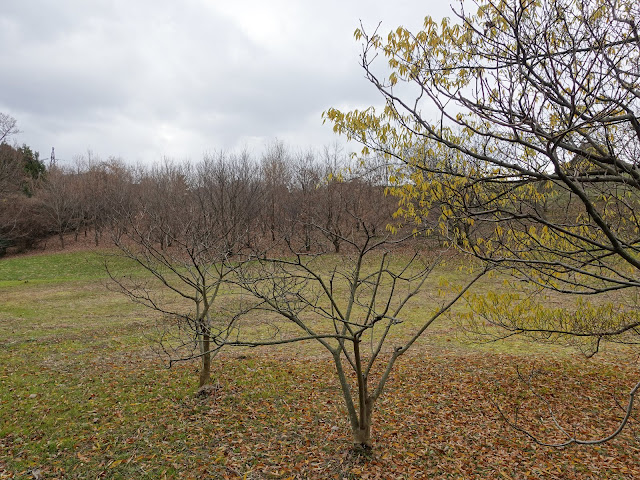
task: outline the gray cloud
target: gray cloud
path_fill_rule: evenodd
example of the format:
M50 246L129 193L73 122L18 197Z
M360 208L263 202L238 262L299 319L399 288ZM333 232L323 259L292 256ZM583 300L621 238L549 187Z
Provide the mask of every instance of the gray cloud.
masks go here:
M401 24L414 28L421 25L424 14L424 2L336 1L317 2L238 0L231 2L191 0L180 2L141 0L104 0L55 2L51 0L4 0L0 15L0 110L16 117L23 132L18 139L47 155L53 145L59 157L68 160L89 148L101 156L118 155L129 161L153 162L164 156L198 159L203 152L221 148L232 149L245 145L257 149L275 137L301 147L314 143L316 147L334 140L330 127L322 125L320 113L331 106L364 106L380 101L357 67L359 47L351 35L361 19L369 29L383 19L383 32Z

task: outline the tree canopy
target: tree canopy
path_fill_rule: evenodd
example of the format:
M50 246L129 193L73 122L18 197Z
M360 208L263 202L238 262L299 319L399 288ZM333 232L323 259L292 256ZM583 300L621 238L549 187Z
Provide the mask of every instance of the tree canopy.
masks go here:
M386 36L360 28L354 34L363 44L361 63L367 78L386 100L384 108L343 112L333 108L324 113L335 131L363 144L363 153L380 152L396 165L394 193L402 199L398 214L416 222L437 211L441 231L461 249L549 291L585 295L635 291L640 285L640 156L640 35L640 5L631 0L480 0L474 13L466 12L466 2L454 9L454 18L437 23L428 16L421 31L411 32L401 27ZM571 321L547 314L545 324L528 322L531 315L490 317L513 332L540 331L596 338L596 351L601 339L622 338L627 342L637 342L636 330L640 323L637 305L629 296L613 297L623 311L591 322L596 307L578 307Z

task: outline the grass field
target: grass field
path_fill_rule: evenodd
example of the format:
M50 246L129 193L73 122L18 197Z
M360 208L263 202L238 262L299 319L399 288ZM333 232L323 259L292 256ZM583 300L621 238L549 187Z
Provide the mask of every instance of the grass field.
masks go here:
M619 403L638 377L635 354L617 348L587 361L572 351L518 341L485 345L464 344L444 320L399 365L374 414L374 453L366 458L350 453L350 433L332 363L318 348L304 345L257 350L242 349L225 351L215 359L216 392L207 398L194 397L197 364L182 364L168 370L151 348L156 319L151 312L110 291L101 254L79 251L0 260L0 478L275 478L640 478L640 447L631 430L603 446L554 449L537 446L502 421L497 406L510 413L520 404L523 423L546 438L558 438L542 416L542 406L518 379L517 371L534 374L531 379L566 424L589 436L608 433L620 417ZM143 275L135 267L117 259L114 267L135 275ZM502 279L492 279L479 288L502 288ZM419 307L410 314L420 316Z

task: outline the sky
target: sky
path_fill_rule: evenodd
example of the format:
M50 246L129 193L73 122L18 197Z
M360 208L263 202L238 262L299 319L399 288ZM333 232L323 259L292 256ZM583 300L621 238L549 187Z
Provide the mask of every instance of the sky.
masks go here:
M54 146L58 163L71 163L80 156L117 157L129 163L152 163L166 158L196 161L208 152L247 149L257 155L277 139L293 149L321 148L341 140L327 124L323 125L321 113L331 107L348 110L381 104L381 98L365 78L358 63L361 46L352 36L361 21L366 30L386 33L400 25L415 31L422 26L425 14L437 19L452 15L447 1L273 0L1 0L0 15L0 111L16 118L21 133L12 140L39 151L42 159L48 159Z

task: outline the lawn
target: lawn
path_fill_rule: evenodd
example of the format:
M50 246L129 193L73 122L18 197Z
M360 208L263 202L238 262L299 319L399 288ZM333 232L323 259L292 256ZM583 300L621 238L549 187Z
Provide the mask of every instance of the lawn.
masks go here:
M374 450L368 458L351 453L349 426L330 358L313 345L225 351L215 359L216 389L210 397L196 398L197 364L181 364L169 369L151 349L156 318L151 312L110 291L100 253L78 252L43 255L0 260L0 478L408 478L640 478L640 446L631 429L605 446L553 449L536 445L504 423L498 408L511 415L519 404L523 423L546 439L557 439L541 404L517 375L527 376L565 424L588 436L608 433L622 414L616 402L622 402L638 376L634 352L616 348L587 360L574 351L517 341L484 345L465 344L446 318L398 365L374 415ZM136 275L142 275L135 267L117 259L115 267ZM502 288L503 279L487 279L480 289ZM421 308L413 308L411 314L419 317Z

